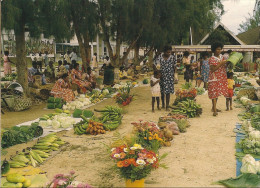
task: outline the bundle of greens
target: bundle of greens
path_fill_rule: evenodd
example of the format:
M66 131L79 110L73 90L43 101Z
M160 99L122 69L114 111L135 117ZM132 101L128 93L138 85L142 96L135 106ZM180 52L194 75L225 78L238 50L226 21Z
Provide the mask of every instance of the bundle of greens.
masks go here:
M42 127L38 126L38 123L32 123L31 126L23 126L19 127L15 126L10 129L4 130L2 137L1 144L2 148L6 148L14 145L24 143L29 141L33 139L34 138L41 136L43 134L43 130Z
M243 153L247 154L251 154L255 155L260 156L260 131L256 130L253 130L248 133L248 137L247 137L243 139L239 142L238 141L237 148L238 148L242 149Z
M61 109L63 105L64 104L66 103L62 100L64 99L52 97L49 97L47 101L47 108L49 109L53 109L57 108Z

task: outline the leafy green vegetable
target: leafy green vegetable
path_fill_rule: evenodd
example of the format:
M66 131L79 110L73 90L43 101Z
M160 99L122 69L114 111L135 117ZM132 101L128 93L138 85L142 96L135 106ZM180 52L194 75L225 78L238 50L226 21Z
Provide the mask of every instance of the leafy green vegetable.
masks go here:
M230 188L245 187L259 187L260 185L260 177L259 175L246 173L247 174L243 174L234 179L232 178L224 180L223 180L216 182L216 184L220 184Z

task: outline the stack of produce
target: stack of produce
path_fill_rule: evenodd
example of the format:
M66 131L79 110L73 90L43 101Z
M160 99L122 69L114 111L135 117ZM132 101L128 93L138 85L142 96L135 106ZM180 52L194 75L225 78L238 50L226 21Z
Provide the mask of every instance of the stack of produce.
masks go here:
M76 118L80 118L81 116L82 115L87 118L91 118L94 114L91 110L87 110L75 109L73 113L73 117Z
M95 135L100 134L105 134L106 132L104 127L102 123L95 121L91 119L89 120L85 117L82 114L81 116L83 120L75 125L74 126L74 133L78 135L87 134Z
M15 73L13 73L6 76L2 77L1 76L1 81L12 81L16 79L17 79L17 74Z
M249 133L248 131L248 136L241 140L237 145L237 147L242 149L243 153L248 154L260 155L260 131L252 129Z
M113 130L117 129L120 124L121 124L122 116L122 109L118 107L114 106L106 106L105 109L101 110L94 109L96 110L94 111L101 112L102 116L99 118L102 122L103 123L106 130Z
M42 135L43 133L43 129L35 123L32 123L31 126L21 126L19 127L15 126L10 129L6 129L2 130L2 137L1 144L2 148L6 148L17 144L25 143L29 141Z
M256 112L252 115L251 120L252 127L258 130L260 130L260 112Z
M250 99L248 99L248 98L244 96L240 98L241 103L245 106L249 103Z
M63 105L63 110L68 110L83 109L90 105L91 104L91 100L87 97L89 96L85 96L84 94L81 94L80 96L73 101L65 103L67 104L65 105Z
M63 105L64 104L66 103L62 100L64 99L52 97L49 97L47 101L47 108L49 109L53 109L57 108L61 109Z
M183 101L185 101L189 99L192 100L194 100L197 95L197 90L194 88L190 89L178 89L176 92L176 99L174 103L174 104L178 104L178 102Z
M13 187L18 187L16 188L21 187L26 188L31 186L31 181L20 174L16 173L11 173L13 174L8 174L6 178L7 182L4 183L3 186L4 187L8 188Z
M149 83L148 79L144 79L143 82L143 84L148 84Z
M49 127L51 127L55 129L62 128L66 128L70 127L77 122L76 121L73 117L71 117L69 113L52 113L54 114L44 115L44 116L40 118L39 125L44 128Z
M200 87L198 87L196 88L197 92L197 95L201 95L205 93L205 89Z
M192 118L198 116L200 116L202 114L202 110L201 106L194 101L195 100L189 100L189 99L186 101L179 102L175 107L174 105L172 112L178 114L184 114L188 116L186 117Z
M105 95L100 92L102 91L98 90L93 90L90 97L90 101L93 103L95 103L99 102L104 99Z
M161 128L167 127L167 126L173 131L173 135L177 135L178 133L179 132L184 133L189 126L190 128L190 124L188 120L186 115L175 114L171 114L171 113L166 116L162 117L159 118L159 121L158 126ZM176 123L177 125L177 129L176 126L174 123L172 126L172 122Z
M25 167L29 165L31 165L34 167L43 163L50 155L49 153L52 151L58 151L61 146L65 144L66 143L59 138L58 138L56 134L52 133L38 140L36 144L31 148L33 149L27 149L22 152L19 152L16 156L12 157L10 161L9 162L11 168L16 168Z

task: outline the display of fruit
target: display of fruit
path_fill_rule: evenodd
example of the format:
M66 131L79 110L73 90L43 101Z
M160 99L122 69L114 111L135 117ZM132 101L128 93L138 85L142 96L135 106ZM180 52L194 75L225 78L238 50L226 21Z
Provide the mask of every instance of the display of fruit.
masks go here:
M78 135L86 134L86 130L88 127L88 121L83 121L85 120L82 121L78 123L73 126L74 128L74 133Z
M149 83L148 79L144 79L143 82L143 84L148 84Z
M73 113L73 117L78 118L80 118L81 114L82 115L87 118L91 118L94 114L91 110L87 110L75 109Z
M2 148L6 148L14 145L24 143L29 141L42 135L43 134L43 130L42 127L38 126L38 124L32 123L31 126L26 126L26 125L18 127L17 126L13 126L12 128L4 130L2 135L1 144Z
M8 174L6 178L7 182L6 181L3 185L3 187L9 188L12 187L20 188L21 187L26 188L31 186L31 182L30 180L25 178L23 175L16 173L11 173L13 174Z
M178 114L170 114L172 113L168 114L169 115L165 116L159 118L159 122L163 122L176 120L177 118L177 120L180 119L187 119L187 116L186 115Z
M189 99L186 101L179 102L175 107L174 106L172 112L178 114L185 114L188 116L186 117L192 118L197 116L201 116L199 115L202 114L202 110L201 106L194 101L195 100L189 100Z
M90 96L90 100L92 103L96 103L99 102L104 99L105 95L100 92L102 91L98 90L93 90Z
M60 147L66 143L56 136L55 132L50 134L42 138L38 139L37 143L31 148L29 148L18 153L13 158L12 156L9 162L11 168L19 168L28 166L29 164L33 166L34 167L41 164L50 156L49 152L59 150Z
M105 109L101 110L94 109L96 110L94 111L101 112L102 116L101 115L100 119L104 125L105 129L108 130L114 130L121 124L122 116L122 108L121 108L114 106L106 106Z
M86 130L86 133L89 134L94 135L101 134L105 134L106 132L102 123L93 121L94 120L89 120L88 126Z

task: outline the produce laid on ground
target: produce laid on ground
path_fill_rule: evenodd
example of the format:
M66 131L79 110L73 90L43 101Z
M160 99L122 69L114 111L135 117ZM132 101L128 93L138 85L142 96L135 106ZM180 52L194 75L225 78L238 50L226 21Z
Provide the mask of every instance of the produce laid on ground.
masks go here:
M91 110L85 110L75 109L73 113L73 117L76 118L80 118L81 116L82 115L87 118L91 118L94 114Z
M68 110L83 109L90 105L91 103L90 99L88 98L83 94L80 94L82 95L78 95L80 96L73 101L69 102L68 102L64 105L63 106L63 110Z
M52 97L49 97L47 101L47 108L49 109L53 109L57 108L61 109L62 107L66 102L64 101L62 100L64 99Z
M143 82L143 84L148 84L149 83L148 79L144 79Z
M101 110L94 109L96 110L94 111L101 112L102 116L99 118L103 124L106 130L110 130L111 131L117 129L120 124L121 124L122 118L122 109L118 107L114 106L106 106L105 109Z
M197 92L197 95L203 95L205 93L205 89L200 87L198 87L196 88Z
M60 147L66 143L59 138L58 138L56 134L53 133L39 139L35 145L31 148L26 149L21 152L17 152L17 155L13 156L9 162L11 168L18 168L25 167L31 164L34 168L35 167L41 164L50 156L50 152L59 150Z
M93 120L90 119L90 120L87 119L83 116L82 115L83 121L80 122L75 125L74 126L74 133L78 135L87 134L96 135L100 134L104 134L106 133L105 129L103 125L103 123L97 122Z
M1 162L1 175L4 174L8 173L10 169L10 165L8 161L6 159L2 161Z
M200 105L198 104L193 100L188 99L185 101L180 102L175 106L171 108L173 108L172 112L178 114L183 114L188 116L186 117L193 118L199 116L202 114L202 109Z
M10 188L11 187L18 187L16 188L21 187L26 188L31 186L31 180L27 179L26 178L26 177L20 174L16 173L12 173L12 174L7 175L6 180L8 181L4 183L2 187Z
M1 77L1 81L12 81L17 79L17 74L15 73L11 73L13 74L10 74L6 76Z
M167 116L161 117L159 119L158 125L160 128L163 128L173 124L174 127L175 127L175 124L176 124L178 129L175 128L175 131L173 131L173 135L178 135L179 133L183 133L186 132L188 127L190 127L190 124L187 118L185 115L180 115L180 114L168 114ZM174 130L174 128L171 128L172 130ZM174 122L175 124L171 123Z
M32 123L31 126L26 126L26 125L18 127L19 126L13 126L12 128L8 129L2 129L1 132L1 146L2 148L6 148L17 144L25 143L38 137L42 135L43 133L43 129L36 123Z
M56 113L49 114L44 116L40 118L39 125L40 126L44 128L54 128L52 129L66 128L70 127L77 122L76 121L72 116L71 118L69 111L64 111L60 109L56 109ZM68 113L63 113L66 112Z
M241 88L238 93L237 96L237 98L245 97L251 100L257 100L257 98L256 91L254 87L248 87L246 88Z

